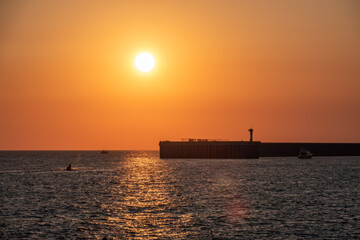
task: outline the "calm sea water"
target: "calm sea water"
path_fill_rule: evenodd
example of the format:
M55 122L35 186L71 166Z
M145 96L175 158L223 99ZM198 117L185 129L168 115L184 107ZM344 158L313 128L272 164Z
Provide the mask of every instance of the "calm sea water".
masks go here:
M159 159L157 151L110 151L109 155L93 151L76 151L72 152L0 152L0 239L32 238L45 239L144 239L337 239L360 239L360 157L315 157L310 160L299 160L295 158L264 158L252 160L196 159ZM63 171L69 163L78 171Z

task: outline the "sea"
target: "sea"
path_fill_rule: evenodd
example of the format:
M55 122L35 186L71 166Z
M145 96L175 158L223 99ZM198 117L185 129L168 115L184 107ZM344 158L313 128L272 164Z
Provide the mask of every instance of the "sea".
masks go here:
M360 239L360 157L315 157L301 160L294 157L285 157L250 159L159 159L159 151L111 151L107 154L102 154L98 151L0 151L0 239ZM75 171L66 171L67 164L71 164Z

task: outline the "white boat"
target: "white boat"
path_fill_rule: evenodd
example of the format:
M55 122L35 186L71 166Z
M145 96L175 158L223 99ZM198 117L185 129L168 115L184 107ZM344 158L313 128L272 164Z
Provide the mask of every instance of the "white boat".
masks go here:
M311 159L313 154L305 148L301 148L299 152L298 157L300 159Z

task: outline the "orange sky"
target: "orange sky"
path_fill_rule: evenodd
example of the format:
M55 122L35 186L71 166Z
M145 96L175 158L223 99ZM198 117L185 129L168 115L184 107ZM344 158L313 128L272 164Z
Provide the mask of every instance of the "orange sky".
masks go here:
M282 1L98 1L19 1L5 0L0 3L0 150L89 149L158 149L159 140L178 140L182 138L213 138L229 140L247 140L249 127L255 128L255 140L297 142L360 142L360 1L334 0ZM155 69L148 73L141 73L133 66L136 55L143 51L151 52L156 60Z

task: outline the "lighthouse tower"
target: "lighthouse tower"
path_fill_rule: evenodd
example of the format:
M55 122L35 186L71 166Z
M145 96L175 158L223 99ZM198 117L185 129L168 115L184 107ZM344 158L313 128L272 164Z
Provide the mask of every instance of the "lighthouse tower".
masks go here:
M251 127L248 131L250 132L250 142L253 142L253 130Z

